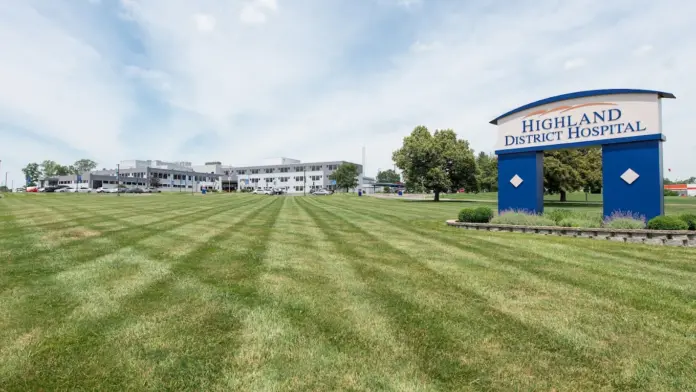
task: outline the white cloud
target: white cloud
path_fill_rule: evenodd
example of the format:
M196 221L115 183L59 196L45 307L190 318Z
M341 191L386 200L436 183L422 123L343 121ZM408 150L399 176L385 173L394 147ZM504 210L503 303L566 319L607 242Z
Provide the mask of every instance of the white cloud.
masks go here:
M584 58L576 58L568 60L564 63L564 69L569 70L582 67L586 65L587 63L586 59Z
M143 50L115 65L106 61L111 49L107 38L100 47L87 39L106 36L103 31L82 31L60 24L22 2L12 2L0 16L0 122L14 124L54 141L39 148L20 135L0 143L0 158L12 155L14 171L28 160L38 160L52 152L69 163L87 152L106 166L127 158L253 163L268 156L292 156L303 160L342 159L361 161L361 146L366 145L368 173L392 166L391 153L415 125L423 124L433 128L453 128L477 150L493 150L496 129L487 122L504 111L531 101L571 91L619 87L659 89L676 93L678 99L664 102L665 166L685 176L696 174L692 159L696 139L689 131L694 100L688 92L696 90L696 53L683 49L693 46L694 29L690 19L696 5L681 3L684 12L676 13L665 3L625 0L562 4L549 0L492 8L466 2L421 2L418 13L396 12L382 0L345 10L330 2L221 1L121 0L122 12L130 22ZM200 133L214 136L215 144L195 151L186 141ZM163 100L167 114L152 120L153 110L139 107L157 98ZM138 82L156 92L143 98L133 90ZM659 30L635 28L650 25L656 20L666 21ZM151 120L146 125L131 122L134 113ZM19 131L0 126L3 135ZM263 28L248 28L248 24L263 24ZM405 14L410 20L394 19Z
M247 24L260 24L265 23L266 19L266 15L262 12L258 10L258 8L253 5L246 5L242 10L240 14L240 21Z
M125 74L130 77L135 78L141 79L149 84L156 89L169 90L171 87L170 81L170 77L166 74L160 71L138 67L138 66L129 65L125 67Z
M119 149L118 136L122 119L130 113L132 106L127 97L127 92L119 82L119 73L109 67L103 56L88 44L72 35L45 15L33 9L28 2L16 2L4 8L0 21L0 53L4 54L0 66L0 122L5 125L0 130L3 134L0 150L1 157L13 156L16 160L2 159L14 176L23 179L19 168L24 164L23 160L38 158L36 151L49 152L44 159L56 156L65 156L69 148L72 155L81 150L82 157L100 157L99 161L114 162ZM49 147L41 148L41 139L50 141ZM31 139L27 139L28 129L32 132Z
M255 0L243 7L240 13L240 22L247 24L262 24L266 22L268 13L278 11L277 0Z
M641 56L645 55L649 53L653 50L653 46L649 44L648 44L640 46L633 51L633 54L637 56Z
M259 7L274 11L278 9L277 1L275 0L256 0L255 2Z
M414 52L425 52L437 49L437 48L441 47L441 44L437 41L429 43L423 43L419 41L415 41L411 46L411 50Z
M196 26L200 31L204 32L208 32L214 30L216 23L216 19L211 15L198 13L193 16Z

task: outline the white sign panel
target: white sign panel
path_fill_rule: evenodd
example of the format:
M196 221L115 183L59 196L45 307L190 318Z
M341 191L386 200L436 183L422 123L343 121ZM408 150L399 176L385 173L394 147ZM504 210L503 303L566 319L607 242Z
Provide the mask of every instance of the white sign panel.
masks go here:
M531 108L498 120L498 138L495 151L537 148L589 142L600 144L606 140L661 134L661 106L657 94L615 94L579 98L555 102Z

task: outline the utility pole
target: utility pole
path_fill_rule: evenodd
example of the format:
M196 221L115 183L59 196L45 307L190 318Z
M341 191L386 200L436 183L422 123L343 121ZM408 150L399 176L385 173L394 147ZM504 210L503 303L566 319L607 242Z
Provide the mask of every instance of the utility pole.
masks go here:
M7 182L8 184L7 180L8 172L6 172L5 175L5 180L4 182L6 188L7 186Z
M120 164L117 164L117 196L120 196L121 191L120 190Z
M303 181L304 185L303 186L304 196L306 196L306 166L303 166Z

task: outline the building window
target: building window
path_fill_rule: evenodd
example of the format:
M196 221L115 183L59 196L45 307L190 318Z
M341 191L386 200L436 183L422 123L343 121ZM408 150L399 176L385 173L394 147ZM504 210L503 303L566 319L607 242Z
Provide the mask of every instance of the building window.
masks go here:
M273 178L265 178L266 183L269 183L273 182Z
M318 166L310 166L310 171L320 171L322 170L322 166L320 165L316 165Z
M305 168L302 166L297 166L293 169L297 172L303 172Z
M246 170L237 170L236 172L241 175L246 174ZM252 171L253 173L253 170Z
M293 179L295 179L295 181L300 182L304 181L304 176L297 176Z
M335 164L333 165L327 165L327 170L336 170L338 167L339 166Z
M259 178L253 178L249 181L251 181L251 183L257 183L259 182Z
M304 186L296 186L294 187L295 191L304 191Z
M284 168L280 168L279 170L281 173L285 173L289 172L290 168L288 167L282 167Z
M259 169L251 169L251 174L257 174L259 173Z
M320 181L322 180L322 176L320 175L316 175L318 176L310 176L310 179L313 181Z
M265 173L273 173L274 171L274 169L272 168L267 168L266 170L265 168Z
M286 182L291 178L289 177L281 177L279 178L280 182Z

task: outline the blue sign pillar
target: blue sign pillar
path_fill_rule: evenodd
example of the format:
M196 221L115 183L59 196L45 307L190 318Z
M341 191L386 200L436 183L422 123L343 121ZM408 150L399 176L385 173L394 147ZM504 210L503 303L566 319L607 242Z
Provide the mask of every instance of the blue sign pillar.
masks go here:
M662 150L664 138L657 140L642 141L602 145L603 194L603 213L605 217L617 212L640 215L649 220L664 213L664 204Z
M499 193L498 208L499 212L510 210L524 211L539 214L543 212L543 152L538 151L515 153L498 155L498 185Z

